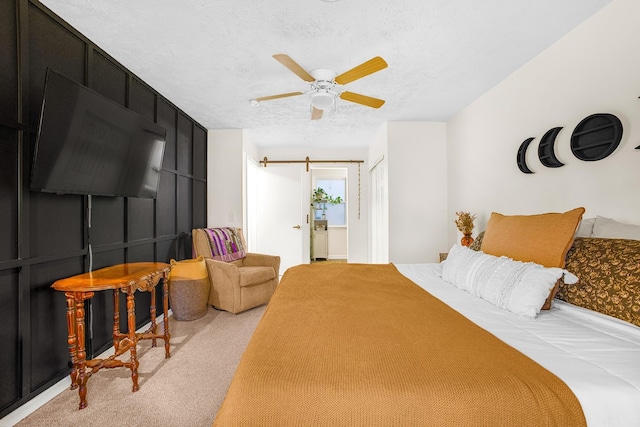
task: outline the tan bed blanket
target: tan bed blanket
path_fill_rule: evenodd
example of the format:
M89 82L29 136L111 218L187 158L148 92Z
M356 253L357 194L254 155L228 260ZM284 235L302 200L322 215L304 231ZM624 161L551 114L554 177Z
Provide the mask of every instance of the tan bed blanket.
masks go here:
M579 402L567 386L557 377L524 355L473 323L399 273L394 265L348 264L314 264L298 266L287 270L245 352L213 426L548 426L586 426Z

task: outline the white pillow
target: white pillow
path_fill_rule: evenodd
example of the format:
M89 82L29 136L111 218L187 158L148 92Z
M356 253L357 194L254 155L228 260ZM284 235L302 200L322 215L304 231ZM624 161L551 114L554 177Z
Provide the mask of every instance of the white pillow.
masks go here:
M593 228L593 233L591 237L629 239L640 240L640 225L635 225L622 223L606 217L597 216Z
M442 278L457 287L494 304L498 307L531 319L536 317L558 279L562 278L567 271L559 268L547 268L535 263L515 261L509 258L493 256L458 245L454 245L449 252L447 258L442 264ZM571 280L564 280L568 283L578 281L575 276L571 275Z
M575 237L592 237L594 225L596 218L588 218L582 220L579 225Z

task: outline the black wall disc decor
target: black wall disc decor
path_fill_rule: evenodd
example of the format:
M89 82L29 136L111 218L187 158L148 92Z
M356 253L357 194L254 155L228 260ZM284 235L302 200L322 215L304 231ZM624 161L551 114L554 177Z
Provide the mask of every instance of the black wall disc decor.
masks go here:
M573 130L570 141L570 148L575 157L584 161L595 161L604 159L616 150L622 139L623 129L622 123L615 115L606 113L597 113L589 116L582 120ZM555 127L546 132L541 139L538 148L538 156L544 167L557 168L565 165L557 157L555 153L555 144L558 133L562 130L562 127ZM517 151L517 165L521 172L528 174L535 173L526 165L526 153L530 143L536 138L532 137L522 142ZM640 149L640 146L634 148Z
M603 159L613 153L618 146L621 140L623 131L622 123L615 115L604 113L590 115L581 121L576 127L571 137L571 141L570 146L573 153L578 159L585 161L595 161Z
M555 154L555 141L558 134L561 131L562 127L555 127L546 132L543 136L539 144L538 151L539 158L542 164L547 167L554 168L560 167L565 164L559 161Z

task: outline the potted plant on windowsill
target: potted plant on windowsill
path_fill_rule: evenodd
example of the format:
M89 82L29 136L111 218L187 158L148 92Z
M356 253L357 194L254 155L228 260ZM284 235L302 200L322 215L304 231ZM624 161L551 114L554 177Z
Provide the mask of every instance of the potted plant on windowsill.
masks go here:
M324 203L337 204L342 203L343 200L340 196L334 197L326 193L326 191L320 187L314 190L312 198L312 203Z
M335 205L336 204L342 203L343 199L339 196L335 197L329 195L323 188L319 187L313 191L312 202L314 209L318 210L322 209L322 218L325 219L326 217L326 213L327 203Z

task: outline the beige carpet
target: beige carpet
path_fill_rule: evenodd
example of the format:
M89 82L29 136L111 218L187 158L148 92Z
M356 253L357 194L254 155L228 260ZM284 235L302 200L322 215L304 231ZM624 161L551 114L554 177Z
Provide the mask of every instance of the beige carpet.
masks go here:
M152 348L150 341L141 341L138 348L139 360L139 391L132 393L130 372L127 368L104 369L92 376L87 383L87 408L78 411L79 400L77 390L66 390L19 423L18 427L39 426L101 426L116 425L139 426L210 426L225 395L240 358L266 306L262 306L236 315L210 308L203 318L188 322L177 321L170 317L171 346L171 358L165 360L162 340L156 348Z

